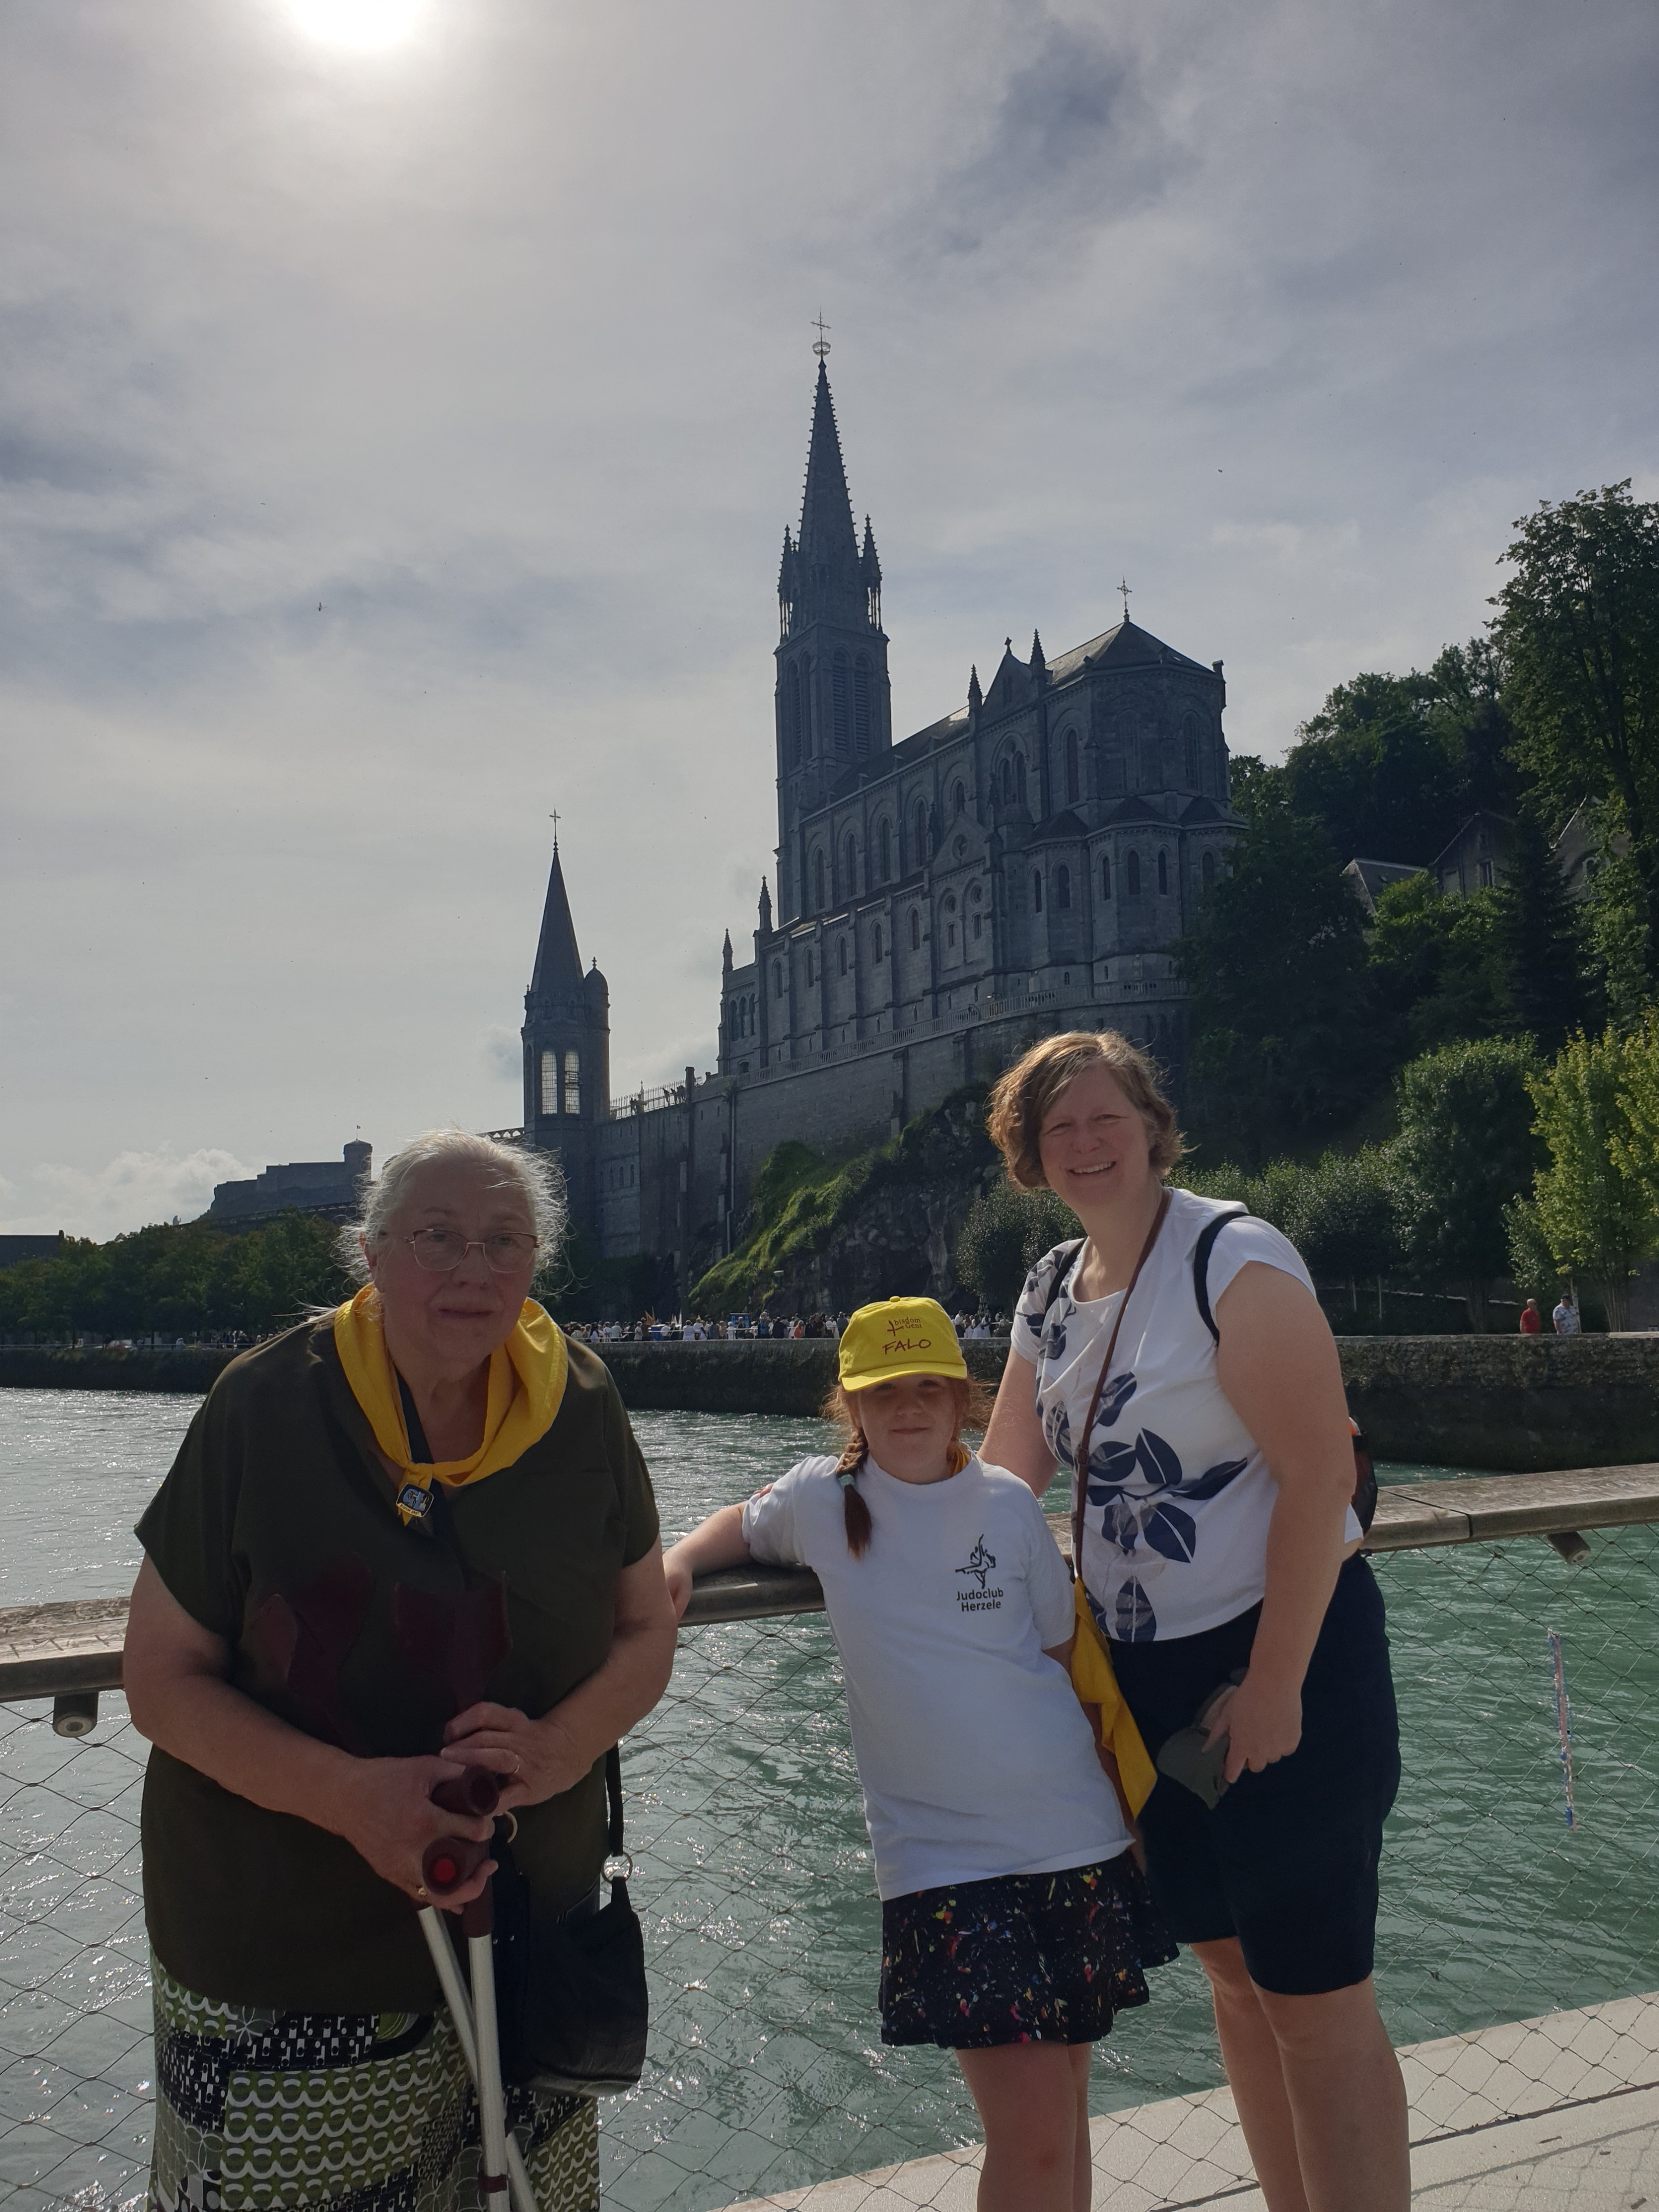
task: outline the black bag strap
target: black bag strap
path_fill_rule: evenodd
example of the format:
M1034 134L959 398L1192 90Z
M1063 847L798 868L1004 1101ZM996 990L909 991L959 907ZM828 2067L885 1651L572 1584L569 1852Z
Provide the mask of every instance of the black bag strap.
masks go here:
M1207 1271L1212 1248L1222 1229L1232 1219L1249 1218L1249 1209L1242 1204L1213 1217L1200 1233L1194 1248L1192 1264L1195 1299L1199 1314L1216 1345L1219 1345L1219 1332L1213 1318L1207 1290Z
M606 1754L606 1779L609 1813L608 1851L611 1856L626 1856L624 1850L623 1808L619 1747L614 1744Z

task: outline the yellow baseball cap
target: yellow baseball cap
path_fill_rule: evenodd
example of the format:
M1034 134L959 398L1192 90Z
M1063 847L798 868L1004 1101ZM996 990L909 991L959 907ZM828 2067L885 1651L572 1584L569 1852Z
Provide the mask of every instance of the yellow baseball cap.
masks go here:
M928 1297L896 1297L862 1307L852 1316L840 1340L838 1362L841 1387L851 1392L868 1388L894 1376L933 1375L967 1380L968 1370L952 1324L939 1303Z

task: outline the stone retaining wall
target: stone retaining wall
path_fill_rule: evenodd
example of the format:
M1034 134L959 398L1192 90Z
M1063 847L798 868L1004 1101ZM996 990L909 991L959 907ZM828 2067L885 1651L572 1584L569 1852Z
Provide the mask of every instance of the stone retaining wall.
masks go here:
M1350 1405L1380 1460L1516 1472L1659 1462L1659 1336L1547 1338L1437 1336L1338 1340ZM630 1409L811 1415L835 1380L835 1345L823 1341L622 1344L605 1347L605 1355ZM146 1352L53 1352L0 1348L0 1386L204 1392L232 1355L203 1347ZM972 1371L994 1384L1000 1374L1006 1347L981 1341L964 1347Z

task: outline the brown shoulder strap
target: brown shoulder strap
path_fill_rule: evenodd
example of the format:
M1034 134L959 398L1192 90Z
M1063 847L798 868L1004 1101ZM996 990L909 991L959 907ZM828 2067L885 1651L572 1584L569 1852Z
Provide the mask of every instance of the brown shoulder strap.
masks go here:
M1074 1576L1081 1573L1081 1540L1086 1493L1088 1460L1092 1431L1099 1405L1107 1382L1123 1320L1138 1280L1152 1253L1170 1206L1170 1194L1166 1187L1162 1194L1158 1212L1146 1236L1115 1316L1082 1429L1073 1441L1073 1563Z

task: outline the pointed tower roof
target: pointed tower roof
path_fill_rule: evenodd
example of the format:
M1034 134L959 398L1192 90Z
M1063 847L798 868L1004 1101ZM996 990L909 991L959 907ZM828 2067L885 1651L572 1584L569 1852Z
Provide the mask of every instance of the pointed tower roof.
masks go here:
M799 529L794 539L797 622L819 618L862 626L869 620L869 590L852 511L832 398L824 364L819 362Z
M532 997L551 997L583 992L584 977L556 840L531 988Z

